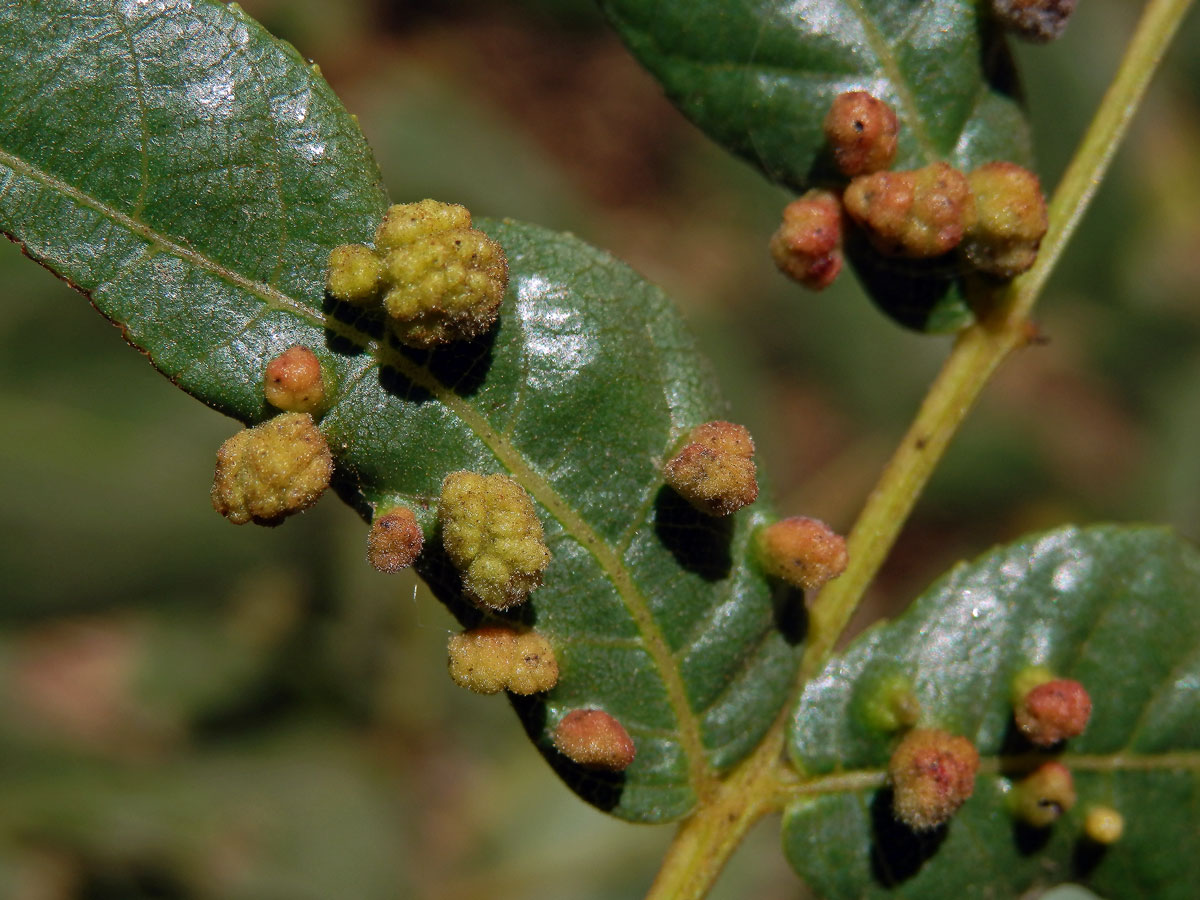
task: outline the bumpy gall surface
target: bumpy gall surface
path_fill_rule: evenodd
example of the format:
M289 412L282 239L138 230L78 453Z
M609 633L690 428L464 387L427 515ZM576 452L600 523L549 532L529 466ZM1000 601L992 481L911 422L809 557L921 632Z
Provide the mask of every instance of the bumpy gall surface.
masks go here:
M1108 806L1094 806L1088 810L1084 823L1084 832L1091 841L1104 845L1113 844L1123 836L1125 823L1122 815L1116 810Z
M539 585L550 558L542 527L531 499L518 483L504 475L486 476L466 471L449 474L443 482L439 507L444 546L455 567L462 573L464 589L482 606L503 611L520 603Z
M744 426L722 421L713 421L698 426L691 431L683 448L664 465L664 480L699 511L712 516L726 516L753 502L758 494L753 441Z
M381 288L384 271L383 262L371 248L360 244L347 244L336 247L330 254L326 288L330 295L339 300L354 304L366 304L376 299Z
M316 414L324 407L326 399L325 383L319 359L311 349L302 345L294 345L269 361L264 376L264 394L268 403L284 411Z
M894 790L893 809L896 818L915 831L927 831L945 823L972 794L979 761L978 751L966 738L936 729L916 729L906 734L894 752L889 763L888 772Z
M245 429L227 440L219 449L211 497L214 508L236 525L252 521L262 524L277 524L283 517L306 509L318 500L329 484L333 469L332 457L327 442L307 413L285 413L252 428Z
M1089 693L1080 682L1067 679L1057 679L1039 685L1030 690L1015 707L1014 714L1019 729L1032 744L1039 746L1050 746L1083 733L1090 718L1092 704Z
M368 534L367 561L378 571L391 574L397 573L413 564L422 551L424 538L423 533L412 511L406 508L397 508L375 518Z
M835 98L824 122L825 136L833 152L835 162L844 174L851 177L868 174L888 168L894 159L897 148L899 127L896 115L888 104L865 91L853 91L840 94Z
M845 539L820 520L806 517L789 517L762 528L758 534L759 556L764 569L770 575L805 591L816 590L843 572L848 562Z
M556 749L577 764L587 768L616 772L623 771L633 762L636 752L633 742L625 728L614 718L606 712L596 709L576 709L567 714L557 726L553 738Z
M1055 760L1045 763L1018 783L1014 788L1012 798L1014 816L1034 828L1046 828L1075 806L1076 796L1072 775L1065 765Z
M1026 40L1036 43L1044 43L1055 40L1063 34L1076 5L1076 0L992 0L993 13L1004 26Z
M1013 163L997 162L979 167L968 176L975 209L973 220L966 232L961 248L971 265L980 270L1001 278L1011 278L1029 269L1035 262L1039 245L1048 228L1047 208L1038 178L1030 171Z
M945 163L935 163L921 169L895 172L880 172L854 178L843 195L843 203L850 216L863 228L871 242L883 254L916 258L929 258L947 253L960 243L973 214L969 184L963 174Z
M448 647L450 675L456 684L478 693L490 694L509 689L514 694L529 695L548 691L557 683L559 671L553 648L543 636L535 632L519 632L511 628L496 626L484 626L450 637Z
M813 190L787 205L782 212L782 224L770 240L769 247L773 259L780 271L809 289L818 291L830 286L841 270L844 261L841 250L842 236L842 209L838 197L830 191Z

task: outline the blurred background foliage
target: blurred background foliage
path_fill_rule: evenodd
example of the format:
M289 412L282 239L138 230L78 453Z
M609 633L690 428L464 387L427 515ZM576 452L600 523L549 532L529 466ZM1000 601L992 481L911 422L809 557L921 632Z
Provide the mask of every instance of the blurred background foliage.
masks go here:
M379 576L363 562L365 526L333 499L279 529L234 528L210 510L208 491L215 449L237 426L179 393L77 296L6 243L0 247L0 418L4 419L0 624L0 896L20 900L504 898L631 898L645 891L672 830L619 824L577 801L530 750L506 703L457 690L443 673L450 618L412 578ZM320 64L374 145L393 198L458 200L480 215L525 219L576 233L626 259L677 298L718 367L735 419L752 427L781 512L816 515L846 530L948 348L948 340L904 333L875 312L847 274L826 295L809 295L776 274L764 247L788 196L705 140L669 107L584 0L243 0L248 11ZM891 614L949 565L1030 529L1097 520L1162 520L1200 539L1200 55L1200 21L1192 16L1037 312L1043 340L1004 369L952 448L859 618ZM1041 176L1052 187L1109 79L1139 4L1091 0L1056 46L1018 48L1038 140ZM804 896L779 854L776 822L755 830L717 889L716 898Z

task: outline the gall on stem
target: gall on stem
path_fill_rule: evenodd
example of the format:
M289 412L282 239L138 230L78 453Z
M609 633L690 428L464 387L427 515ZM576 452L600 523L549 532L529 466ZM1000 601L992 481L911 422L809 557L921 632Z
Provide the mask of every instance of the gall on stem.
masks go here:
M499 611L506 610L523 602L532 591L541 584L542 574L549 564L550 554L544 539L544 533L531 498L517 482L504 475L487 476L467 471L450 473L443 481L438 512L444 547L451 561L461 574L465 591L480 606Z
M259 524L276 525L285 517L306 509L317 501L329 485L333 470L332 456L326 441L308 413L284 413L252 428L244 429L224 442L218 452L211 497L214 508L233 523L242 524L252 521Z
M893 789L893 812L897 819L915 831L929 831L945 823L973 793L975 778L979 765L979 755L974 745L964 737L954 735L939 729L915 729L905 734L889 760L888 773Z
M553 648L544 636L533 631L522 632L504 626L485 626L451 636L448 643L448 665L452 680L460 686L481 694L491 694L506 690L523 696L549 691L558 682L559 668Z
M663 474L665 482L700 512L713 516L726 516L755 501L758 495L757 472L754 460L754 444L747 429L742 426L723 421L711 421L693 428L686 438L686 443L664 466Z
M823 124L824 133L836 164L843 174L850 177L868 174L889 168L895 156L898 144L899 124L895 113L888 104L865 91L850 91L838 95L833 102Z
M833 283L843 266L842 243L842 210L840 200L832 191L812 190L787 205L782 212L782 223L769 241L769 249L774 262L781 272L811 290L821 291Z
M568 713L558 724L553 735L553 743L558 751L577 764L586 768L615 772L623 771L631 765L636 755L636 748L627 731L614 717L599 709L576 709Z

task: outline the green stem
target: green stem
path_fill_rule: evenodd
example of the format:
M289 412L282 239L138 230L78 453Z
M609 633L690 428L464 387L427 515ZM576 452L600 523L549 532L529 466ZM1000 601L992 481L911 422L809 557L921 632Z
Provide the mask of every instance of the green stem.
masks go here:
M1193 0L1149 0L1118 71L1049 206L1049 230L1033 269L986 298L990 312L961 334L908 431L875 487L848 538L850 562L846 572L822 591L811 609L808 644L795 693L827 660L893 544L941 456L995 369L1015 349L1025 344L1036 333L1027 317L1102 179L1159 62ZM801 783L783 758L789 702L755 752L718 785L707 802L682 823L646 900L698 900L708 894L725 863L750 827L764 814L780 808Z

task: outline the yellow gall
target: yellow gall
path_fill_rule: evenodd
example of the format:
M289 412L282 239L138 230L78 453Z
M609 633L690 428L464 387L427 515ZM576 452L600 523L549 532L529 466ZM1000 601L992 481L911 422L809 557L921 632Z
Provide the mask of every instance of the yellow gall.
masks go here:
M394 333L401 342L414 347L427 348L454 341L474 339L484 334L496 320L508 282L507 261L499 244L471 225L470 214L461 206L430 201L391 207L377 235L377 244L385 254L385 290L383 302Z
M838 168L847 176L854 177L886 169L891 165L897 150L899 126L895 113L888 104L865 91L853 91L840 94L834 100L824 122L824 132Z
M993 12L1002 25L1024 39L1036 43L1046 43L1057 39L1062 35L1076 6L1076 0L992 0Z
M1010 800L1015 818L1035 828L1049 827L1076 804L1076 794L1072 775L1065 765L1055 760L1043 764L1014 787Z
M712 421L696 427L689 433L686 445L664 465L664 480L697 510L712 516L726 516L753 502L758 494L753 442L747 430L742 426L723 421Z
M947 253L959 244L974 213L967 179L963 174L945 163L936 163L917 170L893 172L879 172L854 178L843 195L843 202L848 213L865 232L875 248L883 254L916 258L929 258Z
M383 262L371 248L361 244L346 244L334 248L330 255L326 286L328 293L336 299L353 304L363 304L376 299L381 287L384 270Z
M757 540L760 561L767 574L806 591L816 590L843 572L848 562L845 539L820 520L806 517L788 517L758 531Z
M813 190L787 205L782 212L782 223L770 240L769 247L773 259L780 271L811 290L819 291L829 286L841 271L843 260L841 249L842 237L842 213L840 199L831 191Z
M380 572L391 574L397 573L412 565L420 554L423 547L424 535L412 511L401 506L375 518L368 534L367 545L367 559L370 565Z
M456 684L478 693L487 694L508 690L515 694L530 695L550 690L557 683L559 670L553 649L545 637L533 631L519 632L511 628L498 626L484 626L450 637L448 648L450 676Z
M1014 716L1018 727L1028 740L1036 746L1050 746L1083 733L1090 718L1092 707L1090 695L1080 682L1068 679L1057 679L1040 684L1028 691L1014 709Z
M320 361L312 350L302 345L294 345L269 361L264 374L264 392L267 402L279 409L289 412L317 413L324 407L326 399L325 385Z
M624 771L633 761L637 751L626 729L614 718L606 712L596 709L577 709L568 713L556 727L553 738L554 745L559 752L577 764L586 768L616 772Z
M1093 842L1104 845L1108 845L1120 840L1124 831L1125 822L1123 816L1116 810L1108 806L1093 806L1087 812L1084 822L1084 834Z
M307 413L285 413L252 428L245 429L227 440L219 449L211 497L214 508L236 525L252 521L260 524L277 524L282 518L307 508L318 500L329 484L333 469L333 460L326 440Z
M916 729L907 733L895 750L889 763L888 772L894 793L893 811L897 819L915 831L927 831L945 823L972 794L980 757L973 744L965 738L937 729Z
M481 606L504 611L522 602L539 584L551 557L531 498L517 482L504 475L484 476L467 470L449 474L443 482L439 505L439 515L444 546L449 557L462 576L464 589Z
M966 231L961 250L973 267L1000 278L1011 278L1029 269L1035 262L1040 243L1048 228L1048 215L1044 197L1037 175L1013 163L997 162L982 166L967 176L974 202L974 219Z

